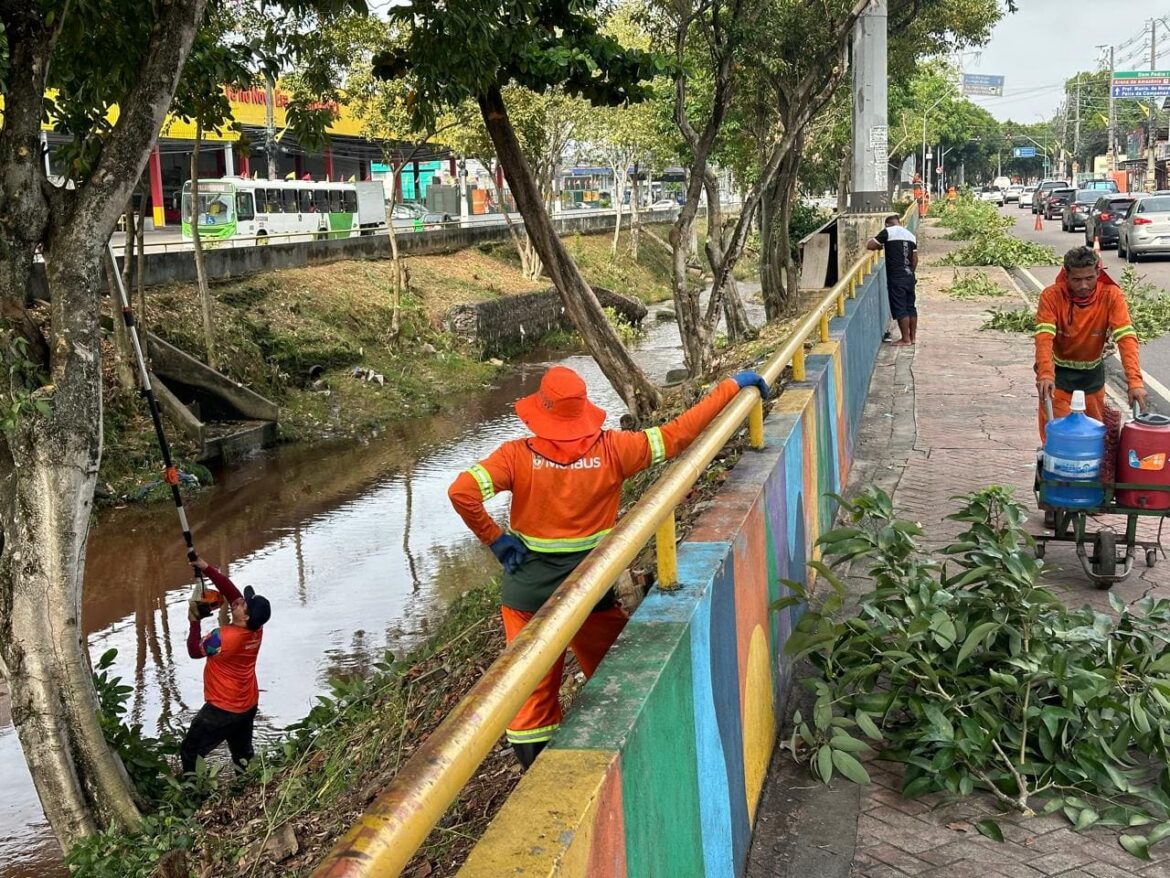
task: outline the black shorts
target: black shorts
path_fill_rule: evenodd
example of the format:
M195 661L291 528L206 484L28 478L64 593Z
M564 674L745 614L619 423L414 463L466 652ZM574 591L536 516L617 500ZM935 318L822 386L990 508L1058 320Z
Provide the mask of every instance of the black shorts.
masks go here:
M891 316L895 321L911 317L917 317L915 289L915 281L912 277L908 279L889 279L888 284L888 293Z
M181 761L185 772L194 772L198 757L205 757L215 748L226 741L233 761L241 770L253 756L253 728L257 710L256 706L243 713L229 712L206 702L193 720L180 748Z

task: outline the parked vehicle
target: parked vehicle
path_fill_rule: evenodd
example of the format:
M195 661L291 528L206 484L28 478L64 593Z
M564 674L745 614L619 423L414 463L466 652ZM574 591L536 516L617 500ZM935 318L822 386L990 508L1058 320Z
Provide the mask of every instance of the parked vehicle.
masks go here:
M1087 189L1075 190L1075 196L1065 204L1061 216L1062 232L1073 233L1079 228L1084 228L1089 213L1095 203L1099 200L1100 194L1099 190Z
M1031 208L1033 203L1033 198L1037 188L1038 187L1030 185L1024 187L1019 195L1018 202L1019 209Z
M1129 195L1115 195L1107 194L1098 198L1091 209L1085 223L1085 246L1092 246L1095 237L1102 248L1116 247L1118 243L1118 234L1119 224L1124 218L1135 199Z
M1079 188L1118 193L1119 189L1115 181L1110 179L1094 179L1082 181L1079 185Z
M1053 220L1062 212L1065 206L1075 198L1076 190L1071 188L1056 188L1046 191L1041 209L1044 219Z
M1004 189L1004 197L1005 203L1018 203L1020 195L1021 195L1025 187L1021 184L1013 184Z
M1156 255L1170 255L1170 195L1164 196L1151 195L1137 198L1119 228L1118 255L1132 264L1147 256Z
M978 195L978 200L992 202L1000 206L1004 205L1004 193L999 187L993 186L987 186L982 188Z
M1050 179L1042 181L1037 187L1032 202L1032 214L1044 213L1044 203L1049 193L1054 190L1069 188L1069 183L1065 180Z
M199 202L195 211L201 238L220 241L238 238L266 238L279 235L281 241L312 240L321 237L342 238L371 233L386 226L381 182L338 183L230 178L199 180ZM183 240L190 240L192 212L190 180L183 185L181 207Z
M393 205L391 212L391 219L396 230L415 230L420 231L430 227L432 228L452 221L450 214L428 210L425 206L416 202L398 202Z

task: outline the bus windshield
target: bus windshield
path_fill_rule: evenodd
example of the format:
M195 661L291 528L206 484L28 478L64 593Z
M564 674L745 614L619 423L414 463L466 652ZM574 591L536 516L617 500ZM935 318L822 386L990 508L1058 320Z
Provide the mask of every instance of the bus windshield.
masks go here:
M206 181L200 181L198 212L198 223L201 228L225 225L235 219L234 193L230 185ZM191 221L191 202L190 181L184 184L182 198L181 212L182 222L188 225Z

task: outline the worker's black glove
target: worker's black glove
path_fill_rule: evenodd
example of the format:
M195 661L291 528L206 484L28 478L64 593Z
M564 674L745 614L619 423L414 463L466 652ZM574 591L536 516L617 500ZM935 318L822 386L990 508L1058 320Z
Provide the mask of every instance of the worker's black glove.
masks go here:
M497 559L508 573L514 573L520 566L526 558L528 550L521 540L509 533L505 533L491 544L490 548Z

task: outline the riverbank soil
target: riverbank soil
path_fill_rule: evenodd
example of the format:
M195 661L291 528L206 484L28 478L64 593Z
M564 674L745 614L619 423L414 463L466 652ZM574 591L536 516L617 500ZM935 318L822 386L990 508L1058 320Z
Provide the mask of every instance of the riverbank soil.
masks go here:
M922 524L924 545L936 550L950 544L966 524L945 519L957 508L953 497L995 484L1011 486L1027 512L1029 533L1045 532L1032 495L1037 438L1032 336L981 329L990 308L1006 304L1003 298L957 300L943 292L953 281L954 268L932 266L938 257L964 244L943 239L941 230L928 221L919 235L925 263L918 272L919 344L906 348L886 347L880 353L859 435L848 495L874 484L890 494L899 517ZM748 878L898 878L905 876L1029 876L1118 876L1170 876L1170 848L1161 843L1150 848L1151 861L1136 859L1118 845L1118 828L1096 826L1079 834L1061 813L1028 817L1004 811L991 794L980 792L955 801L936 794L906 800L901 796L903 765L874 754L865 763L873 783L862 787L836 777L824 786L778 747L762 794L747 871ZM1111 614L1107 592L1096 589L1080 570L1072 545L1055 544L1046 552L1044 581L1071 606L1087 605ZM1163 559L1155 568L1141 567L1111 590L1127 603L1145 597L1170 598L1170 566ZM853 600L873 589L873 581L856 568L846 582ZM1005 835L1002 844L980 834L975 824L990 816ZM1143 518L1138 539L1154 539L1157 521ZM1093 528L1109 525L1123 533L1124 519L1103 515ZM1021 301L1013 289L1011 307Z
M213 286L217 349L222 373L280 405L280 441L313 441L374 435L389 425L444 410L493 379L500 361L484 361L479 349L444 332L441 317L457 305L549 289L549 280L524 278L512 245L490 245L443 255L405 258L410 287L402 296L399 338L392 338L392 262L354 260L260 275ZM147 411L136 390L119 389L114 376L112 347L106 342L105 451L99 478L99 500L118 498L156 477L161 468ZM649 303L671 297L669 254L645 238L636 264L629 255L629 234L624 232L616 260L610 257L611 234L575 235L566 241L588 281ZM207 361L197 293L192 286L170 285L146 290L145 327L190 354ZM197 449L174 428L168 433L185 471Z

